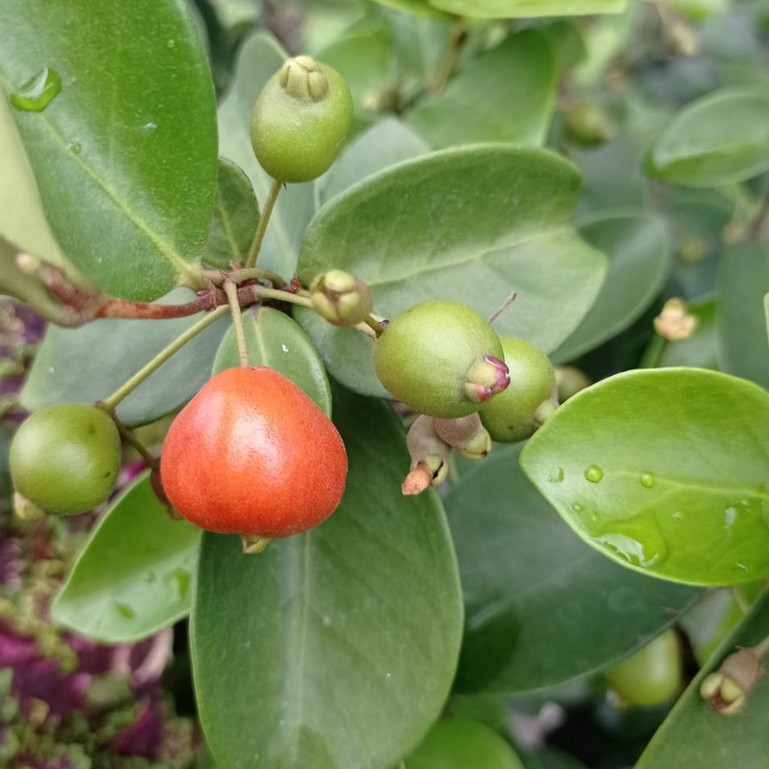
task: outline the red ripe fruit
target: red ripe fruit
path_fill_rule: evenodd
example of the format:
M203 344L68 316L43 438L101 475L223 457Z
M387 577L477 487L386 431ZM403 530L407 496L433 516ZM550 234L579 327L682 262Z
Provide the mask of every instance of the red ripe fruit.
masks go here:
M173 421L163 447L161 462L161 483L171 504L185 519L207 530L269 539L288 536L315 526L331 514L339 504L343 495L348 464L345 448L339 433L319 407L295 384L268 367L227 369L211 378Z

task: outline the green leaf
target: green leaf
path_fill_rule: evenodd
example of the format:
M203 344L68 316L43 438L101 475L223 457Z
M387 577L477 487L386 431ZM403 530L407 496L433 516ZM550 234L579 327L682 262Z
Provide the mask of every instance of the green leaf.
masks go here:
M440 95L419 105L409 116L409 124L434 147L441 148L476 142L506 141L540 146L544 142L553 106L556 82L556 61L548 40L536 30L526 30L509 38L495 48L480 55L459 71Z
M556 361L573 360L624 330L637 319L660 291L668 277L672 266L669 237L662 219L651 214L623 212L608 212L600 215L580 227L580 233L586 241L609 256L609 268L599 295L579 326L553 356Z
M6 0L0 34L0 84L18 106L13 112L36 178L51 227L67 256L106 292L134 299L153 299L170 290L188 273L190 263L201 257L211 216L216 168L216 132L214 95L208 65L195 24L181 0L158 3L153 0L136 0L128 14L123 7L87 0L74 4L53 4L40 0ZM48 77L48 100L20 99L30 78Z
M52 605L52 615L56 622L89 637L108 643L124 643L142 639L175 622L188 613L201 531L184 520L172 520L156 497L149 480L149 473L145 473L120 496L92 533L67 580Z
M445 14L435 8L426 0L375 0L380 3L418 16L443 18Z
M676 613L684 610L698 592L690 588L646 578L622 568L588 548L563 523L517 466L520 447L496 447L489 457L462 476L445 501L458 558L466 608L465 636L455 687L461 691L519 692L551 687L604 668L636 650L675 621Z
M431 5L446 12L462 16L482 18L524 18L540 16L568 16L609 13L618 13L624 9L626 0L429 0Z
M749 179L769 169L769 98L756 90L742 89L724 89L708 95L691 103L678 113L650 150L648 157L648 172L655 177L678 183L699 187L719 186Z
M766 317L764 311L764 297L769 288L769 251L765 245L757 242L748 242L728 248L719 260L718 283L718 361L723 371L748 379L769 389L769 345L767 341Z
M325 370L316 349L300 326L286 314L270 308L259 307L245 311L242 316L250 363L255 366L267 366L277 371L298 385L327 415L331 416L331 392ZM240 366L234 328L230 327L222 340L213 365L213 373Z
M405 760L405 769L496 769L523 769L523 765L507 742L493 730L483 724L461 718L451 718L440 721L434 726L416 749Z
M699 695L699 686L705 676L716 670L726 656L741 647L748 647L758 644L769 634L769 593L765 592L744 620L708 664L704 666L678 701L639 759L635 769L669 769L673 767L696 767L700 769L728 769L737 765L747 767L760 767L766 765L766 713L769 706L769 677L763 676L749 695L745 711L737 715L727 716L712 712Z
M21 395L21 401L25 409L32 410L59 403L93 402L106 398L176 338L204 316L203 312L191 316L168 320L133 320L111 319L98 320L76 329L64 329L49 325ZM134 426L151 422L172 411L193 396L210 376L210 367L230 319L223 316L197 336L131 393L117 408L117 415L127 425ZM164 298L163 303L179 303L192 300L193 295L185 289L178 289Z
M624 566L661 578L703 585L723 585L757 580L769 576L769 435L756 427L769 419L769 394L752 383L723 374L699 369L663 369L621 373L582 391L561 406L528 443L520 459L525 472L576 533L590 545Z
M213 220L209 231L205 257L205 262L222 269L229 269L231 262L243 264L259 222L259 207L250 180L238 166L228 160L220 159L217 180Z
M523 762L526 769L585 769L585 766L570 755L555 749L547 747L535 753L522 753Z
M429 149L422 139L405 124L394 117L387 117L373 126L350 143L320 182L320 191L321 201L325 202L360 181L399 162L427 154Z
M366 280L373 290L375 312L389 318L420 301L437 298L461 301L484 315L494 312L516 291L518 299L494 321L499 335L521 337L551 352L573 331L595 298L604 275L605 257L582 241L570 226L580 177L569 163L544 150L497 144L449 149L402 163L361 182L328 202L318 213L305 234L299 273L306 282L319 272L333 267L344 269ZM383 394L370 361L371 342L352 329L330 329L326 322L306 310L297 315L317 345L331 373L348 386L367 394Z
M436 718L451 686L463 623L456 565L443 513L436 496L403 497L399 487L408 462L401 426L384 405L344 394L334 403L336 419L350 455L350 469L344 501L325 523L305 533L271 543L261 556L243 556L237 538L205 534L191 622L192 656L199 712L209 745L218 763L231 769L343 769L379 769L390 766L415 745Z
M255 34L243 43L238 55L233 82L229 92L220 105L218 115L220 147L220 154L238 165L250 179L258 199L264 204L273 181L260 167L253 152L250 137L250 121L252 108L267 80L281 67L287 56L272 38L263 34ZM298 184L288 186L281 191L271 216L259 258L259 266L276 272L287 278L291 277L296 267L302 234L315 209L314 184Z

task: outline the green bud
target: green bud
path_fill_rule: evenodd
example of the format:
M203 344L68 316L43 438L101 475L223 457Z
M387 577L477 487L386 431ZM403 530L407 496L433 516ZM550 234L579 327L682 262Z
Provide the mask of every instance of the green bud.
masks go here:
M467 459L474 460L483 458L488 455L492 447L491 438L482 423L478 414L474 413L466 417L454 419L434 419L434 429L439 438Z
M743 648L728 656L722 663L717 671L706 676L700 684L700 695L707 702L711 709L724 715L734 715L743 711L747 703L747 696L764 673L759 653L753 648Z
M334 326L353 326L364 320L372 310L372 298L370 289L364 281L342 270L332 270L315 277L310 286L310 297L315 311Z

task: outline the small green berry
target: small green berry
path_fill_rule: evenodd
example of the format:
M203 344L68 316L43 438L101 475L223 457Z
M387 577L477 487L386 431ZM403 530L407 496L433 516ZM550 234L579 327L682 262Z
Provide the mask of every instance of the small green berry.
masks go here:
M546 355L533 345L523 340L515 338L502 338L501 342L504 352L504 359L510 373L510 385L507 390L481 406L479 413L482 421L494 441L515 442L529 438L540 425L539 415L548 411L542 404L551 405L550 412L557 403L555 377L552 365Z
M32 414L20 426L11 443L9 460L12 482L18 494L34 506L54 514L67 515L82 513L104 502L114 490L121 464L121 447L120 436L114 421L106 412L95 406L83 404L67 404L48 407Z
M478 411L482 403L504 389L509 381L507 368L502 361L503 349L498 337L488 322L471 308L457 302L436 300L423 302L398 315L390 322L374 345L374 363L376 372L383 385L393 396L421 414L445 418L463 417Z
M251 118L251 142L258 161L268 174L281 182L294 183L311 181L325 172L333 163L348 132L352 118L352 98L343 77L332 68L317 62L308 56L299 56L287 60L279 71L268 81L254 105Z

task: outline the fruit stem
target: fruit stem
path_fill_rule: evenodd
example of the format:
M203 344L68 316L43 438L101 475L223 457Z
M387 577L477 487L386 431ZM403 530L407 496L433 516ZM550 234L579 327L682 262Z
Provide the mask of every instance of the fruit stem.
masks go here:
M231 313L240 363L242 367L248 368L250 363L246 339L242 321L242 313L239 302L237 285L230 280L225 280L223 286Z
M270 189L261 214L259 222L244 265L246 269L253 268L259 254L269 220L282 185L280 180L274 179Z
M129 394L184 346L220 317L229 311L228 305L222 305L208 314L188 329L159 353L108 397L102 400L99 405L112 413L120 402L126 398Z
M148 449L122 421L118 419L114 412L104 407L102 403L97 403L97 405L108 413L114 422L120 434L140 455L150 469L159 471L159 462L157 458L152 455Z
M467 30L465 29L463 20L457 16L453 20L452 36L439 69L430 87L430 91L433 96L437 96L441 94L447 85L456 66L461 52L467 39Z
M273 299L310 308L312 309L312 304L310 299L302 294L297 294L278 289L274 289L258 285L247 287L253 295L255 299Z

